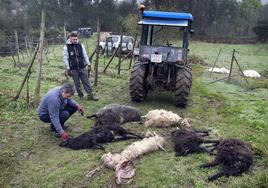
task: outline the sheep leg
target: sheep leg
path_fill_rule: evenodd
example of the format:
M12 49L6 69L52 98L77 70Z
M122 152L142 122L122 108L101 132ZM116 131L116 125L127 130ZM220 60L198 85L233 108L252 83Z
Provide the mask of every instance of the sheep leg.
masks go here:
M217 173L209 177L208 176L208 181L213 181L219 178L221 178L219 177L226 175L224 173L220 171L220 172Z
M209 133L209 130L197 130L193 128L193 130L197 133L201 133L202 135L202 133L207 135L208 137Z
M123 136L119 135L121 136L116 136L114 140L114 141L118 141L132 139L137 139L137 137L136 136L128 135L121 135Z
M221 141L217 140L208 140L204 139L203 141L202 139L202 143L212 143L217 144Z
M175 152L175 156L182 156L186 154L183 152Z
M100 144L97 143L93 145L92 148L93 149L98 149L105 150L104 146Z
M206 163L199 166L202 168L207 168L219 165L221 162L219 160L215 160L209 163Z
M94 117L95 118L99 117L96 115L98 114L92 114L94 115L86 116L87 119L90 119Z
M143 139L144 137L135 133L134 133L127 131L126 130L126 134L128 134L140 139Z
M96 139L96 135L95 134L92 141L93 145L91 148L94 149L98 149L105 150L105 149L102 144L97 143Z
M196 152L199 153L210 153L210 151L205 148L201 147L197 148Z

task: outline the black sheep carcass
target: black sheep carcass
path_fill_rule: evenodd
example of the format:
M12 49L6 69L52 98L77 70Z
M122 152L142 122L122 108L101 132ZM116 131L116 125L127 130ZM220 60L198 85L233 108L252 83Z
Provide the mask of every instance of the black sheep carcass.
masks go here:
M128 131L123 128L119 125L115 124L109 124L111 125L104 126L94 127L89 131L84 133L79 136L74 138L70 138L67 140L61 143L60 144L61 147L65 147L70 148L75 150L82 149L90 149L88 148L97 149L104 149L103 145L101 144L105 143L122 140L132 139L142 139L143 137L134 133Z
M194 128L185 126L180 126L180 128L175 131L172 132L172 136L174 147L176 157L177 156L185 156L192 153L197 153L206 152L210 153L210 151L203 147L201 147L201 144L206 143L213 143L213 144L218 141L212 140L207 140L203 138L210 135L208 131L203 131L195 130Z
M244 172L248 171L253 162L253 153L249 144L246 143L236 139L223 139L225 140L220 140L212 150L216 150L216 155L215 159L211 162L206 164L201 165L201 167L207 168L219 165L223 165L222 166L219 171L219 172L213 175L208 178L209 181L213 181L217 179L222 176L227 176L225 177L234 176L238 176Z
M123 124L129 122L141 121L141 115L140 111L136 108L130 106L116 104L112 104L108 105L99 110L97 113L86 117L89 118L95 117L96 119L96 126L101 125L108 125L111 123Z
M184 126L186 127L181 127L175 131L172 132L172 136L174 147L176 157L177 156L185 156L192 153L209 152L206 148L202 147L201 148L201 144L206 143L213 143L216 141L212 140L205 140L204 137L209 135L208 131L199 131L194 129L190 127L188 127Z

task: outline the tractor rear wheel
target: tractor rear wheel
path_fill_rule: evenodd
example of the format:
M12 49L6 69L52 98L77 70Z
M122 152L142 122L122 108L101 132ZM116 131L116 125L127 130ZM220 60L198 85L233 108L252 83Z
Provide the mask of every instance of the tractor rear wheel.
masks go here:
M146 66L141 64L140 62L135 62L132 68L130 80L130 92L131 100L134 102L143 102L147 96L148 90L146 86Z
M192 77L191 68L187 66L186 66L183 68L177 69L176 77L175 94L175 105L181 107L186 107L188 100L188 96L189 96L192 83Z

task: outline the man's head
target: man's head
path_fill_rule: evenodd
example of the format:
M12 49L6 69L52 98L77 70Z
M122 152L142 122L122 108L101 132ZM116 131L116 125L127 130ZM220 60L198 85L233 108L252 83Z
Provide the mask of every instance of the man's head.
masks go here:
M66 83L68 84L64 84L60 89L61 96L65 99L69 99L74 95L75 91L75 90L72 84Z
M70 42L73 44L77 44L78 42L78 37L77 32L75 32L73 31L70 35Z

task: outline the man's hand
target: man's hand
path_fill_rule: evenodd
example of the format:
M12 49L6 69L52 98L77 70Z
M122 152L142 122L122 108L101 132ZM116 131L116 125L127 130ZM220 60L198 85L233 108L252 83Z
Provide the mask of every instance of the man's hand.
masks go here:
M61 137L62 141L66 141L68 138L69 140L69 138L68 134L64 131L61 135Z
M84 115L84 111L81 106L78 105L77 107L77 111L83 116Z
M70 69L66 69L66 72L68 76L72 77L72 71Z

